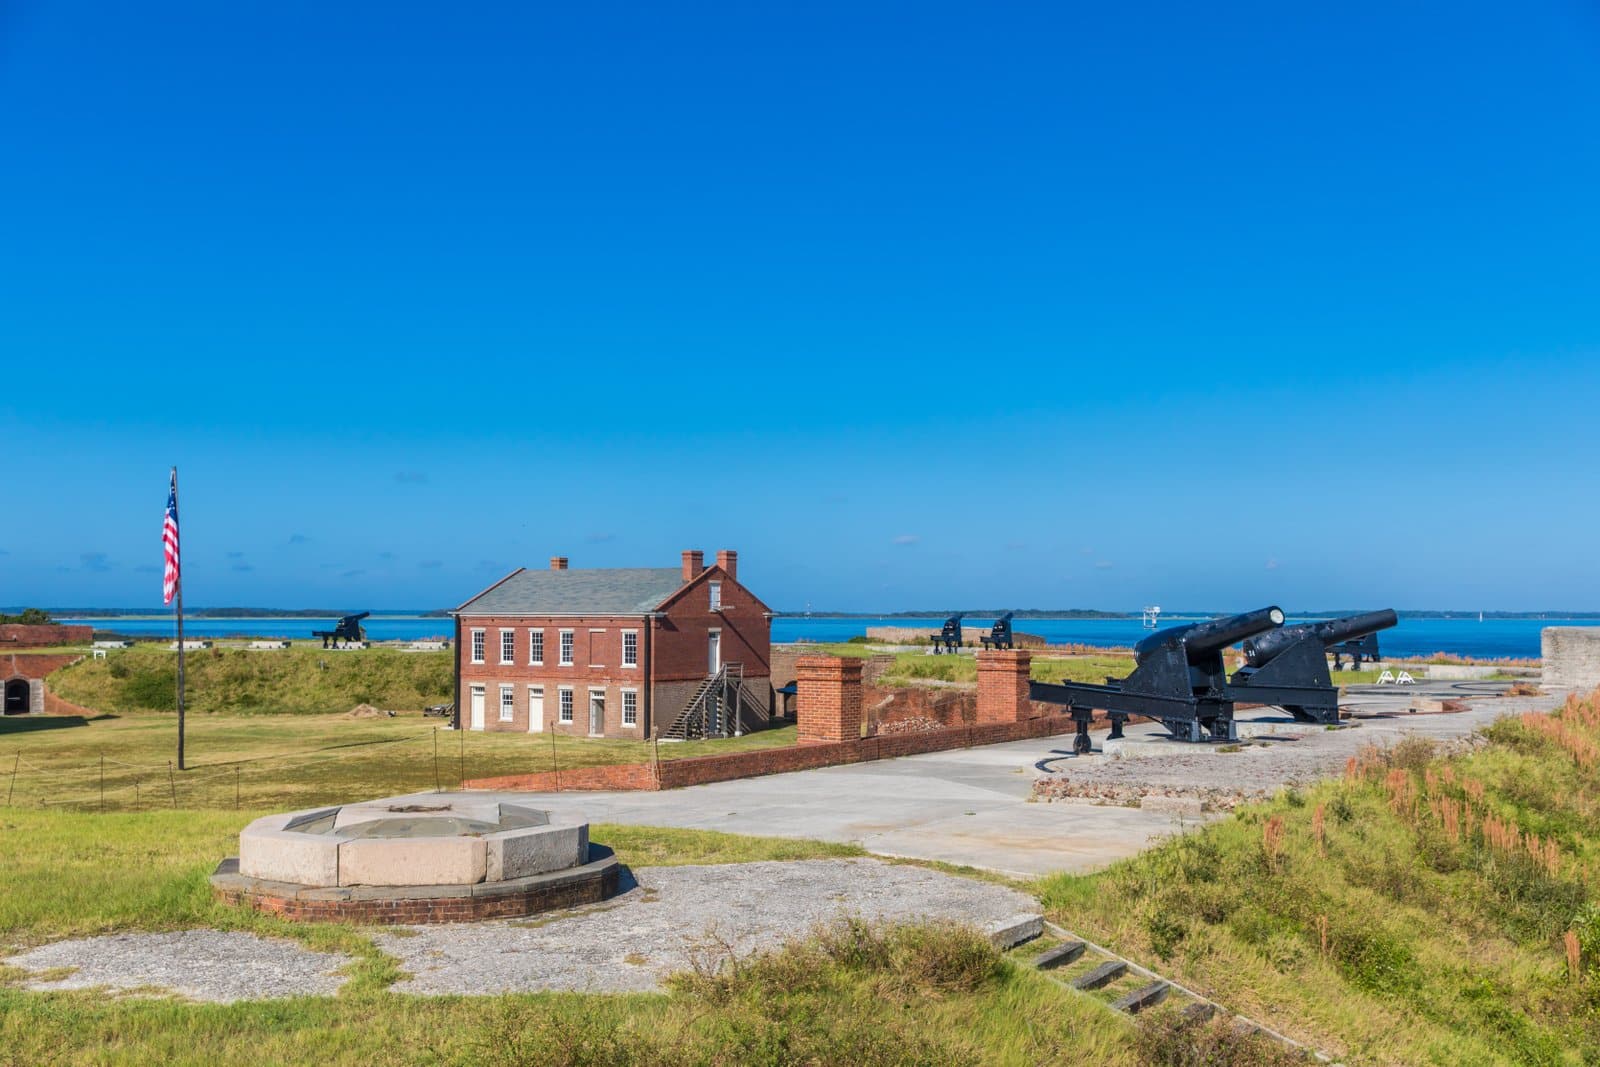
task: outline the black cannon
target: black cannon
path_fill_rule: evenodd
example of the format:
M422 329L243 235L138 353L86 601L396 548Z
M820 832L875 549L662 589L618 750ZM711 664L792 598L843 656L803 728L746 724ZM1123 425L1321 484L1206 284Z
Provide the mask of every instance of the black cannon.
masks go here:
M990 634L982 639L983 648L1006 649L1014 648L1012 625L1013 612L1007 612L993 623Z
M1363 662L1376 663L1382 658L1376 631L1359 638L1345 641L1329 647L1328 651L1333 657L1332 670L1344 670L1343 657L1350 657L1350 670L1358 669Z
M1030 700L1065 705L1078 724L1073 751L1083 754L1091 750L1088 729L1095 707L1108 711L1112 726L1110 739L1120 738L1128 715L1141 715L1161 722L1175 739L1188 741L1237 739L1233 720L1234 698L1229 688L1222 651L1230 645L1282 626L1285 614L1275 605L1244 614L1160 630L1135 645L1136 669L1125 678L1103 684L1030 682Z
M1338 723L1338 693L1329 673L1327 653L1342 646L1370 641L1375 651L1377 632L1397 625L1398 619L1394 611L1386 609L1318 623L1296 624L1264 633L1244 642L1245 665L1233 674L1228 687L1236 702L1283 706L1297 721L1325 724Z
M946 619L939 634L931 636L933 654L937 654L941 652L954 653L956 649L963 646L961 623L964 614L954 614Z
M366 635L359 622L369 616L370 612L361 613L342 617L333 629L328 631L313 631L312 636L322 639L324 648L339 648L341 640L348 644L366 641Z

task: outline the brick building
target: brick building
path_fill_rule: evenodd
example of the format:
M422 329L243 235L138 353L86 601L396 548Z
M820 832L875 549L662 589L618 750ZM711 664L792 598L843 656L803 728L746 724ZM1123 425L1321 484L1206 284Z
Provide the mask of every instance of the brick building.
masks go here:
M552 557L548 570L519 569L456 608L456 701L463 729L632 738L720 735L757 729L769 721L773 698L770 675L770 610L737 580L737 553L724 550L708 568L700 551L684 551L679 568L569 569L567 557Z

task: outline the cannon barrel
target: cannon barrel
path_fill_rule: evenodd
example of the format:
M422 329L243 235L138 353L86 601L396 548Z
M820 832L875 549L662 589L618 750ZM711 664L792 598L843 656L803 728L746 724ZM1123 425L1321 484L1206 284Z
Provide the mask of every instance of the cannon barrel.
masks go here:
M1317 623L1300 624L1264 633L1244 645L1247 665L1254 667L1264 666L1303 637L1312 636L1320 640L1325 648L1347 641L1354 640L1397 625L1398 617L1392 609L1384 609Z
M1216 652L1230 645L1281 626L1285 620L1281 608L1271 606L1242 614L1161 630L1138 642L1134 647L1136 662L1142 664L1150 656L1163 649L1182 644L1189 662L1193 663L1197 657Z

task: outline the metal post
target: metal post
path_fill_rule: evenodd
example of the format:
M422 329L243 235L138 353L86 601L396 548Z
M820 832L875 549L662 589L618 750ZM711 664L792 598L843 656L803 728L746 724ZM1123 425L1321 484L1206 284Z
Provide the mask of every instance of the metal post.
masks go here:
M7 806L11 806L17 774L20 764L20 750L16 755L14 762L14 766L10 784L8 791Z
M177 710L178 722L177 769L185 769L185 651L183 632L183 581L180 555L180 565L175 584L175 609L178 650L177 671ZM172 483L171 487L175 514L177 510L177 468L173 466L171 475ZM181 532L180 528L180 551L181 547Z
M105 758L102 752L100 757L99 780L99 809L102 814L105 810Z
M235 803L236 811L240 809L240 788L241 766L236 764L235 769Z
M433 760L435 775L435 792L441 791L438 751L438 735L439 729L436 725L433 735Z
M458 730L460 745L460 781L464 786L465 778L465 730Z
M558 793L560 791L559 768L559 762L556 750L556 733L552 725L550 732L552 747L552 764L555 782L555 788Z
M175 778L173 770L173 763L169 759L168 763L169 767L169 784L173 808L177 809L177 802L175 788Z

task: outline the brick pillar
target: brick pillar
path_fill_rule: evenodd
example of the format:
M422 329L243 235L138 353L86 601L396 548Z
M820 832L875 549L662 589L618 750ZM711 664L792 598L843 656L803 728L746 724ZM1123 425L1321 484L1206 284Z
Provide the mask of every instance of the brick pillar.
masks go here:
M862 716L862 659L826 656L805 656L796 660L797 688L796 713L798 743L854 741L859 739Z
M1028 695L1031 664L1031 651L1018 649L1006 650L980 650L976 656L978 685L976 719L978 723L1014 722L1032 718L1032 708Z

